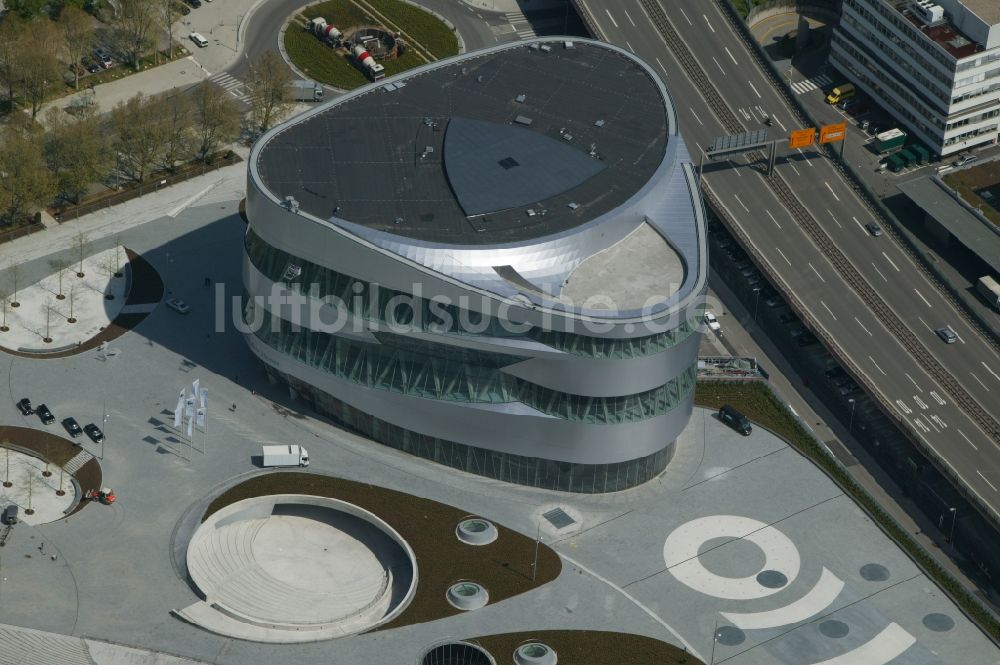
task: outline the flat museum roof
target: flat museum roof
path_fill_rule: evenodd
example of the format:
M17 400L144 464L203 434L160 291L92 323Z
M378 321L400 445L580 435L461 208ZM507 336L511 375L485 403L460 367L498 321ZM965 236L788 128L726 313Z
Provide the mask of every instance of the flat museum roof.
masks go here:
M479 55L474 53L405 79L405 86L374 85L362 94L338 101L274 134L259 153L258 170L264 183L280 200L293 195L302 210L323 219L334 218L416 240L455 245L481 245L519 242L568 230L619 207L648 182L664 158L668 133L667 108L657 83L634 59L599 44L578 41L570 48L553 39L547 52L536 44Z

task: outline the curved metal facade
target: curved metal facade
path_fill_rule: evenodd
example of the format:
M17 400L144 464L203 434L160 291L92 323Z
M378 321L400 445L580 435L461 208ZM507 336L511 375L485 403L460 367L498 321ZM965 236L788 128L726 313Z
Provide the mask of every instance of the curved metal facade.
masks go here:
M674 441L691 415L699 338L697 323L707 272L704 214L694 175L664 84L649 67L615 46L587 42L635 61L661 90L670 133L663 160L651 181L640 183L624 205L568 231L508 245L448 246L413 240L335 218L321 219L287 205L263 183L256 168L264 146L282 131L278 127L258 141L250 160L244 270L246 341L274 379L286 382L296 394L346 425L382 443L456 468L507 481L580 493L624 490L657 476L671 459ZM523 290L498 276L495 266L514 266L528 281L558 288L582 261L614 245L645 222L655 229L683 260L684 278L678 289L644 310L608 311L568 306L542 293ZM480 51L401 75L409 85L419 85L421 71L480 56ZM519 44L487 49L488 54L527 46ZM319 114L362 90L310 112Z

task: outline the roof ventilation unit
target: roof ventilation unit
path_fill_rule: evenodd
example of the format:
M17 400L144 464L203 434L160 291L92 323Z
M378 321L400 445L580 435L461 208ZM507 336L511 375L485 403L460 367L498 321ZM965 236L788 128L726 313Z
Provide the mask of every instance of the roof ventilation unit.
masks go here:
M297 214L299 211L299 202L292 196L285 196L285 207L290 211Z
M517 665L555 665L558 661L556 652L547 645L537 642L529 642L518 647L514 654L514 660Z
M928 0L918 0L912 4L913 11L918 15L929 25L942 21L944 18L944 10L942 6Z

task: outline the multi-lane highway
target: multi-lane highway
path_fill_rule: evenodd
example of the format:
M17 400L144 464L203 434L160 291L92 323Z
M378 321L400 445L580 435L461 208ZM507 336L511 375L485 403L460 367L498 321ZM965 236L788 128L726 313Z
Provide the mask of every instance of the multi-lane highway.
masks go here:
M875 238L864 227L876 219L866 203L853 192L833 163L816 151L798 151L779 158L774 176L768 177L744 157L705 168L704 185L707 200L733 226L771 276L809 321L886 406L995 519L1000 515L1000 424L994 416L1000 406L1000 355L929 278L891 233ZM717 136L764 128L763 117L773 117L772 136L777 138L800 125L786 101L760 67L714 0L573 0L603 39L635 51L664 75L678 112L681 132L695 156ZM947 346L935 332L947 324L957 333L958 342Z

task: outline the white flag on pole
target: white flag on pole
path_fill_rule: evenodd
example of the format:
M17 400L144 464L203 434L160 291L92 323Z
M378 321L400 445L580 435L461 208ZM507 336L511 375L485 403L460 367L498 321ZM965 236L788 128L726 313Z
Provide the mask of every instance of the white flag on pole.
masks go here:
M205 427L205 417L206 413L204 408L198 408L196 414L196 424L200 427Z
M202 410L207 410L208 391L207 388L201 388L200 393L200 406Z
M199 397L200 379L194 379L191 385L191 396L195 398Z
M193 436L193 430L194 418L189 416L187 423L187 436L190 440Z
M181 424L181 419L185 403L185 390L183 387L180 392L174 412L174 428L180 428Z

